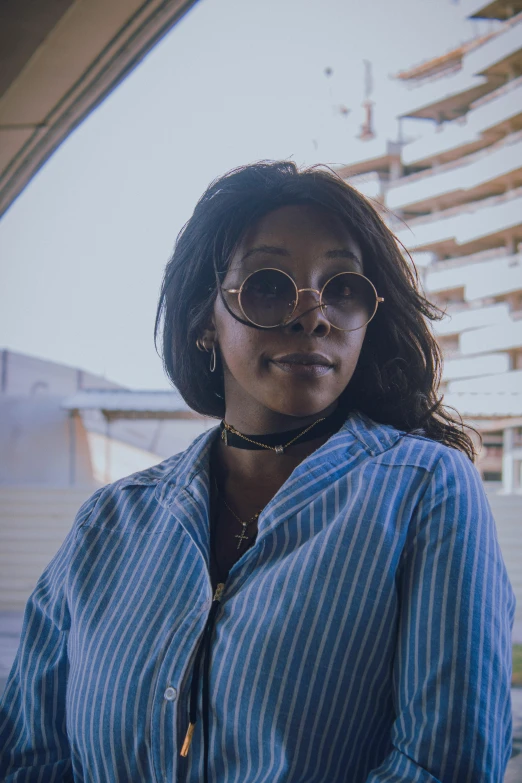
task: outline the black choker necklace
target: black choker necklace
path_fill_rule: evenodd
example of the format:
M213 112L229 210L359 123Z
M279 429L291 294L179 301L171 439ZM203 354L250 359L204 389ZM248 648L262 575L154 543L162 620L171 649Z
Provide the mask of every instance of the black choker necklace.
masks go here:
M341 427L347 416L347 412L338 408L330 415L317 421L310 425L292 430L279 433L273 433L265 435L244 435L223 420L220 425L220 436L225 445L247 450L271 450L278 454L283 454L286 448L297 442L302 443L326 435L331 435Z

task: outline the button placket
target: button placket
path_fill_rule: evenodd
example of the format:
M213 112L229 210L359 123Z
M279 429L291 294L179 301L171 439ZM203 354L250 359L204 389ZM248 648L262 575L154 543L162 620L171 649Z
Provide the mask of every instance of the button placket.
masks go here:
M171 702L175 700L177 697L177 689L171 686L168 686L165 691L164 694L164 699Z

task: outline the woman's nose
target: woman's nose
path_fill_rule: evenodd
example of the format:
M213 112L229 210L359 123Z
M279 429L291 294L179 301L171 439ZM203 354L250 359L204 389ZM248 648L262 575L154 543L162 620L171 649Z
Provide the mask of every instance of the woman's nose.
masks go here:
M308 334L314 333L321 336L330 332L331 326L323 312L319 303L319 295L314 289L305 289L304 291L300 291L298 305L288 326L293 331L304 331Z

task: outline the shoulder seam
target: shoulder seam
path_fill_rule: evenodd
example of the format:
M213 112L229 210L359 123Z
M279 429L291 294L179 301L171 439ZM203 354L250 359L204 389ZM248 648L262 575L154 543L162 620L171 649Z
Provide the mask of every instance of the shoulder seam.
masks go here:
M380 449L372 449L369 444L365 442L365 441L360 435L355 432L353 434L355 438L362 446L367 453L372 457L380 456L393 448L403 437L401 432L394 441L390 443L384 444L380 441L379 442Z
M94 501L91 509L87 515L77 527L77 534L88 523L97 507L102 496L107 487L101 487L94 493L89 500ZM81 510L77 513L79 514Z
M174 464L170 465L168 470L163 471L160 475L155 475L148 478L142 477L140 475L154 469L154 467L120 479L109 486L113 486L119 490L140 486L154 486L171 474L176 469L180 459L180 455L172 455L174 456L166 459L169 460L173 460ZM132 477L136 475L136 479ZM158 463L160 466L162 463ZM174 457L176 457L175 462Z

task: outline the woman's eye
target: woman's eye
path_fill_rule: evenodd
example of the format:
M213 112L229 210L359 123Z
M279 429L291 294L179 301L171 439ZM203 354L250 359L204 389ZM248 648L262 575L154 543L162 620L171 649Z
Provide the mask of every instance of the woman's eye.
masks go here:
M257 295L262 296L275 296L278 294L278 290L276 286L267 283L265 284L257 284L249 287L249 291Z
M331 297L334 298L351 298L353 295L353 290L351 286L345 285L341 285L327 292L327 298Z

